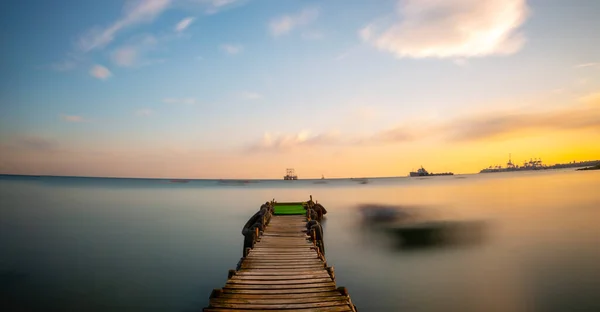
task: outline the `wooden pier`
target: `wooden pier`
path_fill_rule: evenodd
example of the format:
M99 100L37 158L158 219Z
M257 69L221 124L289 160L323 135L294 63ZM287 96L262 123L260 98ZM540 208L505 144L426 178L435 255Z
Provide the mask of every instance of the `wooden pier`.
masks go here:
M321 205L313 203L312 196L310 201L299 203L277 203L273 201L264 204L259 212L248 221L243 231L245 238L243 255L236 270L230 270L228 279L224 288L214 289L210 297L210 305L202 311L247 311L251 310L286 311L357 311L344 287L336 287L334 269L328 266L324 254L324 246L322 229L318 221L326 211Z

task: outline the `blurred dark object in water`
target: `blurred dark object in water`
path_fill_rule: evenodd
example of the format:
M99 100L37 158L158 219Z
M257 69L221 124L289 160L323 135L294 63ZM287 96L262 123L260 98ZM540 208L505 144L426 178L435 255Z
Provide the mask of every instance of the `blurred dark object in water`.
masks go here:
M600 170L600 164L598 164L594 166L581 168L577 169L577 171L595 170Z
M400 246L403 248L419 248L440 246L447 245L467 245L478 244L483 242L485 235L486 223L481 221L426 221L422 222L412 222L395 226L391 226L386 229L389 233L400 238Z
M476 244L482 242L487 224L481 221L451 220L442 217L439 209L432 209L432 207L401 206L378 204L363 204L358 207L362 217L362 224L368 228L374 229L378 229L384 233L392 236L394 240L398 240L402 248L417 248L456 245L461 245Z
M370 181L366 178L352 178L349 180L354 181L355 181L359 183L360 184L368 184L369 182Z
M363 219L363 221L369 224L390 223L394 222L405 221L415 216L413 213L409 213L404 207L388 205L376 204L363 204L358 207Z

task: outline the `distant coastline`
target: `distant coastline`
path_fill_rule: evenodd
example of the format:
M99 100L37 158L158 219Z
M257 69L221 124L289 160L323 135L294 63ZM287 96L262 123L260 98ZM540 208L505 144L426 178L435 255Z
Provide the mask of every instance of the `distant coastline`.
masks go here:
M587 167L576 169L579 171L596 170L600 170L600 163L594 166Z
M0 173L0 177L11 177L44 178L48 177L53 178L71 178L94 179L124 179L147 180L155 180L181 184L193 181L219 181L222 183L250 183L258 181L278 181L282 179L278 178L190 178L162 177L133 177L111 176L88 176L66 175L48 175ZM577 170L600 170L600 160L591 160L589 161L584 161L551 165L552 166L544 166L534 170L542 170L565 169L574 168ZM356 177L339 177L322 179L324 178L320 177L300 179L298 180L357 180L380 179L385 179L408 178L408 176L388 176ZM495 170L487 172L506 172L523 171L521 170L506 170L506 168L501 168L505 170ZM473 172L468 173L459 173L454 175L473 175L481 173Z

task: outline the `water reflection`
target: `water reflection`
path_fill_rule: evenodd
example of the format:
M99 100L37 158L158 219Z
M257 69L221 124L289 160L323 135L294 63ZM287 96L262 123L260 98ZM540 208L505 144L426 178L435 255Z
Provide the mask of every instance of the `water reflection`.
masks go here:
M483 243L489 222L477 220L455 220L445 219L434 213L428 207L375 204L361 204L357 208L361 216L361 223L359 227L368 235L388 235L396 242L391 247L407 250L415 250L425 248L476 245Z

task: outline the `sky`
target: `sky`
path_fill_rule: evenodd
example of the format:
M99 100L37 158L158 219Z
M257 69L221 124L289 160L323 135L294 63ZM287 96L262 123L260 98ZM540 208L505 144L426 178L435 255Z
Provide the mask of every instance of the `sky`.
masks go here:
M474 173L491 165L506 164L510 152L515 163L539 157L547 164L600 158L600 18L599 0L392 0L302 1L248 0L130 0L80 1L10 0L0 4L0 173L45 175L180 178L282 178L286 168L295 168L299 178L403 176L423 165L430 172Z

